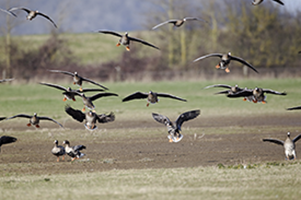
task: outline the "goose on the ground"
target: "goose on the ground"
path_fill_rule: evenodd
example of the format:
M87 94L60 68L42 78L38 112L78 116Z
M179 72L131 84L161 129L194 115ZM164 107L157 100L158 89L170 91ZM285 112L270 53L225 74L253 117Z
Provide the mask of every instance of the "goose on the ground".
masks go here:
M58 145L58 140L55 140L54 142L54 146L51 151L53 155L57 156L57 161L58 163L60 159L58 158L61 156L62 156L62 160L66 159L65 158L65 156L66 152L64 147L60 145Z
M72 158L71 162L73 162L73 161L82 157L86 155L82 153L79 151L87 148L83 145L70 146L70 142L67 140L65 140L64 142L63 140L63 144L65 144L65 150L67 154L68 155Z

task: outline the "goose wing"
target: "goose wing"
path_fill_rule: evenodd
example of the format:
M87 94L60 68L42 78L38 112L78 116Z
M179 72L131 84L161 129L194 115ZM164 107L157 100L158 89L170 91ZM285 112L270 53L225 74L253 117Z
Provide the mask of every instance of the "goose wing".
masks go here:
M63 127L60 123L53 119L48 117L43 116L41 117L39 116L38 118L41 120L47 120L52 121L57 124L63 128Z
M122 102L129 101L135 99L143 99L148 97L148 93L136 92L134 93L129 95L122 100Z
M270 142L280 145L284 145L284 141L276 139L263 139L263 142Z
M155 113L152 113L153 118L158 122L164 124L165 126L170 125L172 125L172 123L169 118L163 115Z
M287 95L287 93L283 92L284 93L276 91L269 89L263 89L263 92L271 94L280 95Z
M230 59L235 60L242 63L243 64L247 66L253 70L258 73L258 71L249 63L241 58L233 56L230 57L232 58Z
M295 107L287 108L287 110L300 110L301 108L301 106L299 106Z
M282 1L278 0L272 0L282 5L284 5L284 3Z
M76 110L71 107L68 104L65 108L65 112L68 114L74 119L80 122L83 122L85 118L86 118L84 112L83 114L80 110Z
M0 10L12 16L17 17L17 15L10 11L0 8Z
M4 144L12 143L17 141L17 138L16 138L9 136L1 136L0 139L0 146Z
M205 87L204 89L206 89L214 87L221 87L231 89L231 86L230 85L222 84L216 84L214 85L210 85Z
M7 11L10 11L8 12L18 10L23 10L27 12L28 14L32 11L28 9L23 7L13 7L11 8Z
M122 35L116 32L112 31L105 30L102 30L98 31L99 33L110 34L118 37L122 37Z
M73 146L72 149L75 151L79 151L87 148L83 145L75 145L77 146Z
M245 89L243 90L232 94L228 94L227 97L233 98L240 97L245 97L253 95L253 90L249 89Z
M64 87L59 85L47 83L40 82L39 84L44 85L55 88L61 90L66 91L68 90Z
M97 92L104 91L104 89L83 89L82 91L78 90L74 90L78 93L83 92L83 93L86 92L94 92L99 91Z
M23 114L19 114L14 116L13 116L6 119L7 120L19 117L28 118L29 118L29 119L33 117L30 115Z
M201 111L199 110L191 110L193 111L189 111L184 113L179 116L178 117L176 121L176 125L178 130L181 130L181 127L183 123L183 122L196 118L199 114L200 116Z
M0 117L0 121L4 120L5 119L7 118L5 117Z
M157 93L157 96L162 97L170 98L182 101L186 101L184 102L188 101L184 99L170 94L164 93Z
M82 79L83 80L87 82L89 82L96 85L101 87L105 89L106 90L108 90L108 88L98 83L96 83L96 82L91 80L87 78L81 77Z
M141 39L128 36L129 39L133 41L142 43L143 44L154 48L159 50L159 48Z
M296 142L301 138L301 134L299 134L299 135L295 137L292 141L295 143Z
M104 123L111 122L115 120L115 116L113 112L111 112L111 113L107 115L105 114L97 115L98 119L97 119L99 123Z
M222 58L223 54L219 53L213 53L203 56L200 57L194 60L193 62L196 62L203 59L210 57L218 57Z
M151 29L154 30L163 25L170 23L175 23L179 20L177 19L172 19L165 21L159 24L158 24Z
M90 97L89 97L91 101L93 101L99 98L106 96L118 96L118 94L105 92L106 93L99 93Z
M73 78L74 75L75 74L70 72L58 70L48 70L51 72L61 73L72 76Z
M42 16L50 21L55 27L56 29L57 27L57 26L53 20L48 16L40 12L37 12L37 16L38 15Z

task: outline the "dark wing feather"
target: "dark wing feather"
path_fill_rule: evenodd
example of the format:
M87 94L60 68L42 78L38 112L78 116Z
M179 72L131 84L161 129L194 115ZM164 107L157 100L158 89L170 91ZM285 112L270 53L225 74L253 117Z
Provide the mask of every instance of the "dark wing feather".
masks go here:
M133 41L139 42L145 45L147 45L154 48L159 50L159 48L143 40L137 38L131 37L128 36L129 39Z
M7 120L19 117L28 118L32 118L32 116L30 115L23 114L19 114L14 116L13 116L9 118L7 118Z
M1 137L0 138L0 146L4 144L12 143L17 141L17 138L16 138L9 136L3 136Z
M4 120L5 119L7 118L5 117L0 117L0 121Z
M301 108L301 106L296 106L298 107L287 108L287 110L300 110Z
M263 89L263 92L271 94L280 95L287 95L285 92L283 93L276 91L268 89Z
M170 94L162 93L157 93L157 96L162 97L170 98L182 101L186 101L184 102L188 101L184 99Z
M72 147L74 151L79 151L87 148L83 145L77 145L73 147Z
M284 141L283 141L276 139L263 139L263 142L270 142L280 145L284 145Z
M0 10L12 16L17 17L17 15L10 11L8 11L4 9L0 8Z
M147 93L138 92L131 94L123 99L122 102L129 101L135 99L141 99L146 98L148 97L148 93Z
M83 89L82 91L78 90L74 90L79 93L80 92L84 92L82 93L87 92L97 92L95 91L101 92L99 91L104 91L104 89Z
M177 19L170 19L172 20L168 20L157 25L152 28L152 30L154 30L163 25L170 23L175 23L179 20Z
M232 98L241 97L245 97L253 95L253 90L247 89L247 90L246 89L242 90L242 91L231 94L229 94L226 96Z
M98 119L97 119L99 123L104 123L111 122L115 120L115 116L113 112L111 112L111 113L107 115L105 114L98 115Z
M194 111L189 111L184 113L179 116L178 117L176 121L176 125L178 130L181 130L181 127L183 123L183 122L196 118L199 114L200 116L201 111L199 110L192 110Z
M89 79L81 77L82 79L83 80L91 83L101 87L105 89L106 90L107 90L109 89L104 86Z
M37 15L40 15L46 18L47 19L51 22L52 22L56 29L57 27L57 26L52 19L48 16L42 13L38 12L37 11Z
M172 122L170 121L168 117L158 114L154 113L152 113L153 118L158 122L164 124L165 126L168 125L172 125Z
M230 59L235 60L242 63L243 64L247 66L253 70L258 73L258 72L252 65L241 58L233 56L230 57L232 58Z
M44 85L55 88L61 90L66 91L68 90L64 87L59 85L54 84L44 83L40 82L39 84Z
M204 89L206 89L214 87L221 87L231 89L231 86L230 85L222 84L216 84L214 85L210 85L205 87Z
M68 114L74 119L80 122L83 122L85 118L85 114L80 111L81 110L76 110L71 107L70 107L68 104L65 108L66 113Z
M49 70L50 72L54 72L61 73L72 76L74 76L74 73L69 72L65 71L57 70Z
M63 127L60 123L53 119L48 117L42 116L43 117L39 116L39 119L42 120L47 120L55 122L57 124L63 128Z
M282 5L284 5L284 3L282 1L278 0L273 0L276 2Z
M222 58L223 54L219 53L213 53L211 54L207 54L209 55L202 56L194 60L193 62L196 62L203 59L210 57L218 57Z
M122 35L116 32L112 31L101 30L97 32L100 32L98 33L110 34L118 37L122 37Z
M223 90L225 91L221 91L214 94L228 94L232 91L230 90Z
M93 101L99 98L106 96L118 96L118 94L112 93L99 93L90 97L90 100Z
M8 11L22 10L26 11L28 14L31 12L29 9L21 7L12 7L14 8L10 8Z
M295 137L292 141L295 143L296 142L301 138L301 134L299 134L299 135Z

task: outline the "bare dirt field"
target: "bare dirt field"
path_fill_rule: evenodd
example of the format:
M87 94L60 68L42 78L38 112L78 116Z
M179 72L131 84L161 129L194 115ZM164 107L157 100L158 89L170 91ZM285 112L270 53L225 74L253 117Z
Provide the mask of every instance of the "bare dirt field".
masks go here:
M184 124L182 128L184 137L180 143L169 143L167 137L167 132L165 127L152 121L128 121L116 122L99 127L98 133L89 132L85 130L82 124L70 122L64 125L67 127L72 127L72 129L64 130L60 138L71 136L64 135L64 132L82 131L85 136L80 138L75 141L71 141L71 145L84 144L87 148L84 152L86 156L70 164L70 157L66 156L66 160L56 163L56 157L51 154L53 138L49 136L49 132L61 132L56 126L49 123L44 124L44 129L28 134L32 130L37 131L32 127L28 127L24 124L14 124L14 128L10 130L11 125L6 123L2 127L2 131L1 135L17 135L18 139L16 143L2 146L2 150L0 155L1 171L1 175L10 174L42 174L75 173L101 171L117 169L169 168L207 166L215 166L220 163L227 165L233 165L241 163L251 163L275 161L284 161L283 147L275 144L262 142L262 138L276 138L285 140L287 131L291 132L293 138L301 132L300 120L298 112L293 113L289 113L279 116L252 116L227 118L219 117L200 117L199 120L193 120ZM137 132L148 130L157 134L144 135L138 134L132 137L132 135L126 136L128 132L133 129ZM124 135L115 137L108 136L102 137L103 130L119 132L124 132ZM301 151L301 145L297 144L297 153ZM16 134L22 130L26 132ZM27 135L35 135L34 137Z

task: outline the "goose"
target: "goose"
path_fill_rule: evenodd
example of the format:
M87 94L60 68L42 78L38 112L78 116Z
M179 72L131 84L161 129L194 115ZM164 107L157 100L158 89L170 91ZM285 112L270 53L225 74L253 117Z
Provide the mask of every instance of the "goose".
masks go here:
M1 81L0 79L0 83L6 82L14 80L15 79L2 79Z
M83 101L84 106L82 110L83 112L85 111L85 107L86 107L91 110L93 110L94 113L95 111L95 105L94 107L93 101L99 98L107 96L118 96L118 94L105 92L103 93L99 93L94 95L90 97L88 97L83 93L76 93L81 96Z
M285 141L280 140L276 139L263 139L263 142L271 142L276 144L281 145L284 147L284 151L286 159L289 160L293 159L296 160L297 158L295 148L295 143L301 138L301 134L297 135L292 141L290 137L290 132L288 132L287 135L287 137Z
M219 69L224 69L228 74L230 71L227 65L229 65L231 60L234 60L239 62L245 65L253 70L257 73L259 72L250 64L241 58L233 56L231 56L231 52L227 53L229 54L213 53L209 54L204 56L202 56L194 60L193 62L196 62L203 59L210 57L220 57L221 59L221 60L217 66L216 64L216 68Z
M186 102L186 100L176 96L170 94L164 93L158 93L150 91L149 93L136 92L132 94L131 94L123 99L122 102L124 102L136 99L143 99L147 98L147 102L148 102L146 106L149 106L150 103L154 104L158 102L158 97L163 97L170 98Z
M213 85L210 85L205 87L204 89L212 88L213 87L217 87L228 88L228 90L222 91L214 94L231 94L239 92L243 90L244 89L237 86L239 85L232 86L224 84L217 84Z
M28 124L27 125L27 126L31 126L32 125L37 127L35 128L40 128L39 124L40 120L47 120L52 121L59 125L59 126L63 128L63 126L58 122L51 118L43 116L37 116L37 113L34 113L34 115L19 114L8 118L5 120L7 120L19 117L25 118L29 118L30 119Z
M71 162L73 162L73 161L82 157L86 155L82 153L79 151L87 148L83 145L70 146L70 142L67 140L65 140L64 142L63 140L63 144L65 144L65 150L67 154L68 155L72 158Z
M35 11L36 10L32 10L22 7L14 7L12 8L11 8L8 10L9 12L17 10L22 10L26 12L28 13L26 14L28 14L26 18L27 20L31 20L35 18L35 17L39 15L49 20L55 27L56 29L57 27L57 26L52 19L48 16L42 13L37 10Z
M65 158L65 156L66 152L64 147L59 145L58 144L58 140L55 140L54 142L54 146L51 151L53 155L57 156L57 161L58 163L60 159L58 158L61 156L62 156L62 160L66 159Z
M115 120L115 116L113 112L109 113L108 115L104 114L99 115L91 111L87 112L88 113L83 113L79 110L76 110L71 107L68 104L65 108L66 113L68 114L74 119L80 122L83 122L85 119L85 128L92 131L93 130L97 129L96 122L103 123L111 122Z
M2 11L12 16L16 17L18 16L13 13L13 12L5 10L5 9L0 8L0 11Z
M125 46L126 46L126 50L129 51L130 51L130 41L132 41L139 42L143 44L154 48L159 50L159 48L143 40L136 38L128 36L128 32L127 32L123 35L122 35L118 33L113 31L101 30L97 32L105 34L110 34L116 36L120 38L119 41L116 46L120 46L121 44Z
M173 24L174 27L179 27L183 25L185 23L183 22L190 21L194 21L198 20L201 21L205 21L196 17L186 17L182 19L171 19L163 22L153 27L152 30L154 30L163 25L171 23L169 24Z
M264 1L265 0L254 0L252 1L252 5L255 5L253 6L258 5ZM282 1L278 0L272 0L282 5L284 5L284 3Z
M54 84L40 82L41 85L45 85L51 87L62 90L63 91L65 92L61 93L64 95L63 101L66 101L68 99L73 99L71 100L76 101L75 96L78 95L79 92L86 92L101 91L105 91L102 89L88 89L76 90L72 90L70 87L66 88L62 86Z
M2 145L12 143L17 141L17 138L9 136L1 136L0 139L0 153L1 151L1 147Z
M76 84L81 87L80 88L79 90L81 91L83 90L82 87L82 82L84 81L89 82L93 84L103 88L103 89L108 90L108 88L87 78L85 78L77 74L79 73L76 72L72 73L72 72L57 70L49 70L50 72L61 73L72 76L73 78L73 82L74 80L73 84Z
M257 87L254 89L245 89L239 92L233 94L229 94L226 96L231 97L252 97L252 100L254 103L261 102L264 104L267 103L266 100L267 97L266 97L265 93L277 95L288 95L284 92L280 92L269 89L257 88Z
M183 136L181 133L181 127L183 123L183 122L196 118L199 114L200 116L200 110L193 110L180 114L182 115L179 115L174 124L169 119L169 118L160 114L152 113L153 118L158 122L163 124L167 127L168 133L169 142L174 142L176 143L182 140Z

